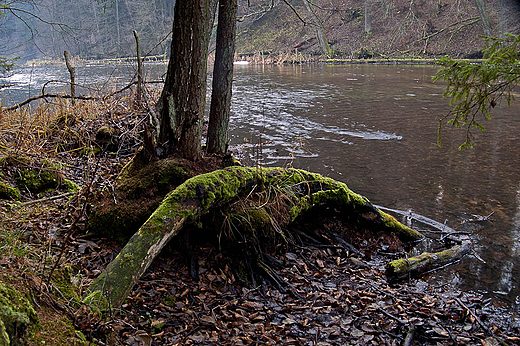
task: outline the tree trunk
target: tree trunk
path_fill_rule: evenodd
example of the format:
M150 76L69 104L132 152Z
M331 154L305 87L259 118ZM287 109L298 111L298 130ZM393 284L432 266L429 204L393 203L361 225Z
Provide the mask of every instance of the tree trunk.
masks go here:
M207 151L211 153L226 154L228 143L228 128L232 93L233 69L235 46L237 7L237 0L220 0L216 44L216 51L213 75L211 105L208 128Z
M508 25L508 20L509 0L501 0L500 3L500 16L499 14L500 23L501 35L503 36L507 33L509 32Z
M140 44L139 37L136 30L133 30L133 33L136 43L137 67L137 89L136 100L139 104L141 102L142 94L143 83L142 81L143 73L142 68L141 49Z
M370 33L372 29L371 27L370 4L370 0L365 0L365 6L364 10L365 20L365 27L364 29L366 34L368 34Z
M167 195L162 203L143 225L132 237L116 258L109 264L105 270L90 286L86 300L90 297L106 297L110 306L118 309L135 284L161 250L182 228L186 222L194 220L214 208L230 202L237 197L248 195L258 186L268 186L283 183L286 192L288 185L295 189L292 203L287 205L288 220L292 221L301 214L318 205L327 205L347 207L357 214L373 227L393 232L400 238L407 241L423 238L421 234L401 224L394 218L375 207L365 198L351 191L345 184L317 174L295 169L267 168L251 168L235 166L190 178Z
M162 157L174 152L182 157L192 160L197 160L201 154L201 132L206 94L206 79L208 46L211 28L216 7L216 0L178 0L175 5L175 12L172 33L171 53L164 87L157 106L160 114L160 131L158 140L163 150Z
M120 27L119 8L118 4L118 0L115 0L115 8L116 20L117 40L116 52L116 56L121 56L121 42Z
M75 69L72 64L70 60L69 55L67 50L64 51L64 56L66 64L66 66L69 72L70 76L70 81L71 99L73 106L75 103Z
M328 55L331 53L331 49L323 31L323 25L321 21L314 11L312 7L312 4L308 1L310 0L303 0L304 3L306 8L309 12L310 13L314 23L316 33L316 37L320 48L323 54Z
M484 33L484 35L489 37L493 35L490 23L487 14L485 6L484 0L475 0L479 13L483 27Z

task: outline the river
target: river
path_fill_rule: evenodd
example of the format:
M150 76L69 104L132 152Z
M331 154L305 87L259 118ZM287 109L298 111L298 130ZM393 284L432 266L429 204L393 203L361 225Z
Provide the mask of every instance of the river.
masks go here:
M516 163L520 155L520 101L513 102L511 107L500 105L493 109L492 120L483 122L487 130L482 133L475 132L475 149L458 151L465 135L463 131L448 128L443 134L441 149L436 144L437 120L449 111L449 101L442 98L444 84L430 81L436 70L435 66L391 65L332 65L266 66L236 65L231 125L231 142L234 154L248 164L287 166L311 170L344 182L353 190L368 197L373 203L400 210L410 210L456 228L465 219L474 218L472 214L486 216L492 213L491 222L484 222L471 229L475 240L475 254L450 269L432 275L430 280L448 281L460 287L500 297L507 302L520 305L520 166ZM64 67L37 67L18 69L11 78L0 80L0 84L13 83L16 87L3 91L4 102L11 103L36 94L47 79L66 79L68 73ZM91 65L77 68L78 80L88 86L104 86L109 78L122 86L135 73L132 65ZM153 80L164 73L165 65L146 64L147 78Z

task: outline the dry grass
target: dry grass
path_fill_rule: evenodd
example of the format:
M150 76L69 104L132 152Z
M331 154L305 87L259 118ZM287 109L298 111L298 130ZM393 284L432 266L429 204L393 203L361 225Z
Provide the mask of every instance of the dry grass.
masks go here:
M99 101L77 101L73 106L70 100L54 99L47 103L33 104L14 111L0 110L0 179L9 185L21 189L21 200L0 200L0 280L7 282L11 285L29 288L42 318L69 329L58 342L56 333L43 329L37 334L36 339L52 344L63 342L76 342L73 326L66 316L72 317L72 302L56 280L63 272L63 268L72 268L72 281L78 284L75 289L80 290L85 278L80 267L75 266L79 254L70 243L84 227L87 217L86 208L92 201L96 192L111 188L113 180L122 166L132 155L134 149L140 145L140 125L146 118L134 102L131 96L113 97ZM51 162L62 175L79 185L81 189L74 193L56 189L34 192L17 185L17 175L24 169L35 169L41 173L45 170L42 162ZM96 138L96 133L102 126L109 126L117 132L116 145L108 151Z

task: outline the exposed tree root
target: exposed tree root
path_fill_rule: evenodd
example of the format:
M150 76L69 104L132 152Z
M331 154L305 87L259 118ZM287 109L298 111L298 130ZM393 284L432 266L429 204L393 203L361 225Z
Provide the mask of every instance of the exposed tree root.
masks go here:
M105 297L109 306L116 308L120 306L132 288L164 246L189 222L196 221L202 215L251 194L256 191L267 191L274 186L286 196L278 209L286 216L281 223L291 222L315 206L326 205L348 208L372 228L392 232L405 241L412 241L422 238L422 234L400 223L394 218L375 207L365 198L352 192L345 184L317 174L295 169L231 167L194 177L188 180L169 193L158 208L134 235L116 258L109 264L104 272L91 284L86 301L91 302L96 298ZM269 221L275 228L277 223ZM261 212L260 219L271 220L263 218ZM261 205L257 210L263 210Z

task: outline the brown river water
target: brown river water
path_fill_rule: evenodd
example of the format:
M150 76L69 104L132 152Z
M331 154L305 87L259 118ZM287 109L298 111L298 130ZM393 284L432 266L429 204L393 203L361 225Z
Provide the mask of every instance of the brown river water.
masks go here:
M238 155L249 164L288 166L314 171L346 183L352 190L369 198L373 203L400 210L409 210L454 227L459 227L462 221L475 218L472 214L486 216L492 213L491 222L471 224L470 230L474 236L476 256L464 259L461 264L433 275L430 280L448 281L464 288L499 296L512 303L518 300L520 280L520 167L517 163L520 156L520 102L513 103L511 107L501 106L493 110L492 121L485 121L486 133L475 133L475 149L460 151L458 147L466 137L464 131L449 128L443 135L441 149L436 145L438 120L449 111L449 100L443 99L444 84L430 80L436 71L436 66L382 65L339 65L260 66L238 65L236 69L231 136Z
M344 182L353 190L369 198L373 203L395 209L412 211L455 228L464 220L492 214L491 221L472 225L469 229L475 242L475 255L467 257L459 264L430 276L430 282L450 282L464 289L469 289L496 296L515 306L520 306L520 167L517 163L520 153L520 99L509 107L500 105L492 111L492 121L484 121L487 132L475 133L475 149L458 151L465 135L463 131L448 128L443 135L441 149L436 144L437 120L450 109L448 100L442 98L444 83L430 81L436 70L435 66L389 65L337 65L257 66L236 64L231 125L231 147L238 158L249 165L291 166L316 172ZM37 94L45 81L52 79L67 80L66 67L30 67L17 70L10 78L0 80L0 84L13 83L15 87L1 93L5 103L12 103ZM132 65L109 66L90 65L77 68L78 79L86 84L103 86L109 78L123 86L134 73ZM155 79L165 72L165 65L146 64L148 79Z

